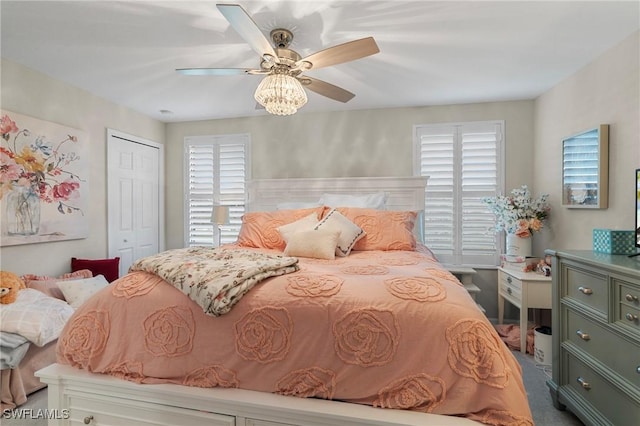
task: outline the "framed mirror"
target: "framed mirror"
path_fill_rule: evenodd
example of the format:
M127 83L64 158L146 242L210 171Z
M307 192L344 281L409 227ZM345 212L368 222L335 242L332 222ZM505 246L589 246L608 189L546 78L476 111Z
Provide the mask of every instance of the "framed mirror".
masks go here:
M562 204L570 208L580 208L603 209L608 207L608 166L609 126L604 124L564 139L562 145L563 149L562 156L562 181L563 189Z

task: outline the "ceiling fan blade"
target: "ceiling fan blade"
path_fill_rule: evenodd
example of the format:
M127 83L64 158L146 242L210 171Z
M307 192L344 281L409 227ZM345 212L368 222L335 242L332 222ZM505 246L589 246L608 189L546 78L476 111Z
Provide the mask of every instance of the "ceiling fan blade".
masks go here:
M201 76L205 75L208 76L224 76L246 74L263 74L268 73L268 71L251 69L245 68L186 68L182 69L176 69L177 72L184 75Z
M299 78L303 83L305 87L314 92L334 100L345 103L352 99L356 95L348 91L339 87L315 78L303 76Z
M244 9L240 5L232 4L217 4L216 6L233 27L252 48L255 51L261 56L268 54L275 58L278 57L274 49L269 41L264 35L256 24Z
M310 55L296 62L296 66L302 62L307 62L311 64L311 70L334 65L354 60L375 54L380 51L373 37L368 37L361 39L352 41L325 49Z

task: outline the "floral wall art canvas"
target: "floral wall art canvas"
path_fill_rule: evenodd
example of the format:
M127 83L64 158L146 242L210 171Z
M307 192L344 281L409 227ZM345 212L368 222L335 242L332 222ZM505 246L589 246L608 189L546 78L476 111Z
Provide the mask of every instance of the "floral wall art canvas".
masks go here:
M80 130L49 122L8 111L0 110L0 188L1 246L7 246L86 238L88 234L87 208L88 204L88 142L86 133Z

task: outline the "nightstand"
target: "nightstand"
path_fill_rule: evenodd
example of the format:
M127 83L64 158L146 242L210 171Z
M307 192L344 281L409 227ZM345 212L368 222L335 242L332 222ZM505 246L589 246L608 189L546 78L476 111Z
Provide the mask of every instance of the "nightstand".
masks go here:
M528 308L552 309L552 282L551 277L547 277L536 273L518 271L513 269L500 267L498 270L498 323L503 324L504 308L504 301L506 300L520 309L520 348L521 352L526 353L528 320Z
M477 272L476 270L470 267L463 266L449 265L443 265L447 270L457 277L467 291L475 302L479 309L484 313L486 312L484 308L477 302L477 294L481 292L481 289L473 283L473 277Z

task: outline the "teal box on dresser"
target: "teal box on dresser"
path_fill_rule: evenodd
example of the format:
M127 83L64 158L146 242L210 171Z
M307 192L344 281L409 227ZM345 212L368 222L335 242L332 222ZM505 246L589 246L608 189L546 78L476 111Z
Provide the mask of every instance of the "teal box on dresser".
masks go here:
M570 410L586 425L636 426L640 424L640 258L631 258L626 255L617 255L585 250L545 250L552 260L552 378L547 382L555 408Z
M631 230L593 229L593 249L595 252L611 254L632 254L636 253L635 246L635 231Z

